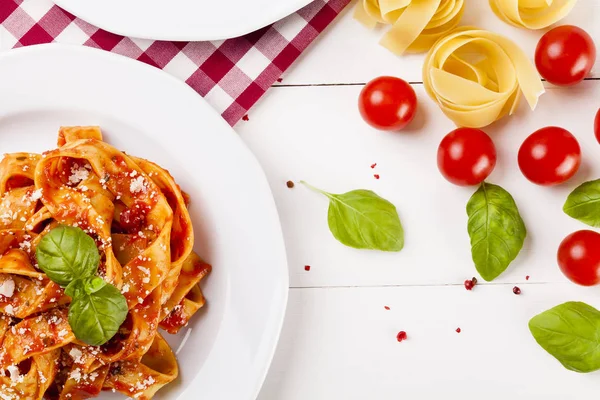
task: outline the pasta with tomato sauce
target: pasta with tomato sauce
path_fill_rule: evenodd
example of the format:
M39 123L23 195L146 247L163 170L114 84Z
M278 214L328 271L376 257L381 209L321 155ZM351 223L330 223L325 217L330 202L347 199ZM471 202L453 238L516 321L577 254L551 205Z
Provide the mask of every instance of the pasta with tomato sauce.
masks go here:
M194 236L188 209L189 199L166 170L147 160L126 154L104 142L99 127L61 127L58 137L58 148L41 154L23 153L6 154L0 166L0 400L32 399L83 399L98 396L102 390L116 391L137 399L151 399L160 388L174 380L179 373L176 358L160 331L176 334L206 302L198 283L212 270L193 250ZM88 345L77 338L69 322L69 306L73 301L61 286L53 281L39 268L36 249L42 238L57 226L79 227L96 242L100 256L98 274L106 282L117 288L126 300L125 321L111 339L99 346Z

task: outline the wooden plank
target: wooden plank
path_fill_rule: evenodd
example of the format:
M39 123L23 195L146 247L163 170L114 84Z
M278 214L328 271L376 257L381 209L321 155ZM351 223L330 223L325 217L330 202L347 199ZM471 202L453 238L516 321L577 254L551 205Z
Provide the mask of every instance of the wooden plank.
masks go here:
M273 88L250 114L250 120L237 124L236 129L264 167L278 206L287 246L292 287L405 285L410 284L458 284L477 274L471 260L465 205L475 189L457 187L445 181L437 169L436 154L440 139L454 127L424 92L422 85L415 85L420 109L409 130L398 133L379 132L367 126L362 120L356 107L360 86ZM600 81L587 81L581 85L567 89L549 88L533 113L523 101L516 115L508 117L486 129L495 141L498 152L498 165L488 181L499 184L511 192L530 231L522 253L498 282L523 282L528 274L534 282L565 282L556 264L556 249L565 235L587 227L562 213L562 205L569 192L581 182L600 177L600 147L592 133L593 118L600 105ZM401 253L360 251L344 247L333 238L327 227L327 199L299 185L292 189L286 188L286 180L302 180L332 192L343 192L358 188L371 189L397 205L405 229L406 245ZM583 153L583 166L577 175L566 184L551 188L536 186L525 179L519 170L516 159L519 146L530 133L546 125L558 125L570 130L579 139ZM304 265L311 265L310 273L304 270ZM369 167L377 162L375 170Z
M513 295L511 285L496 285L476 288L471 293L460 287L355 288L349 289L300 289L291 291L287 317L276 355L259 400L360 399L395 400L399 399L526 400L534 399L559 400L591 397L600 391L600 381L597 374L579 374L568 371L536 344L529 332L527 323L532 316L565 301L578 300L600 307L600 293L597 289L585 290L571 284L521 285L522 295ZM400 344L395 335L401 330L407 331L408 339ZM455 331L460 326L461 334Z

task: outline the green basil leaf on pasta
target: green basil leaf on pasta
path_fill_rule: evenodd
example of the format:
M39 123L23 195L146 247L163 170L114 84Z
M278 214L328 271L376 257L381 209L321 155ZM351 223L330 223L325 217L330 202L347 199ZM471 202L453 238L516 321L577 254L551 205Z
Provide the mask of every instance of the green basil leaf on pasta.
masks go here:
M39 268L54 282L64 287L68 285L72 280L85 278L95 274L99 265L100 257L97 247L93 239L78 227L60 226L53 229L42 238L36 249L36 256Z
M541 313L530 320L529 328L534 338L541 347L554 357L566 368L573 371L584 373L600 370L600 311L582 302L567 302Z
M516 258L523 246L526 235L526 228L513 198L508 192L499 186L483 182L467 203L468 225L468 232L470 237L472 257L477 270L485 281L492 281L505 271L511 262Z
M600 227L600 180L595 180L593 181L585 182L573 190L569 195L563 207L564 212L571 217L593 227Z
M74 289L75 296L70 306L68 315L69 323L77 339L82 341L89 345L98 346L107 342L118 332L119 328L126 318L128 313L128 306L125 298L116 287L105 282L99 277L94 277L83 280L77 280L80 290ZM103 285L98 280L103 281Z
M404 245L404 232L395 206L387 200L368 190L355 190L342 194L332 194L313 187L304 182L301 182L311 189L320 193L329 198L328 222L329 228L334 237L344 245L358 249L366 249L386 251L401 251Z

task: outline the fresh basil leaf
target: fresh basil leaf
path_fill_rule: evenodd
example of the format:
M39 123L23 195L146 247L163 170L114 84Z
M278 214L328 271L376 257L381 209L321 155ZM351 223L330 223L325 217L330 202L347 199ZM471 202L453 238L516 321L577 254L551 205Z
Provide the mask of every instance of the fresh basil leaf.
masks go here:
M329 228L335 238L343 244L347 246L359 249L367 249L387 251L400 251L404 244L404 232L395 206L372 191L366 190L356 190L341 194L332 194L313 187L302 181L308 187L328 197L330 201L328 213L328 222Z
M492 281L505 271L509 265L516 257L522 248L526 235L526 229L513 198L508 192L499 186L483 182L467 203L468 225L468 232L470 237L472 257L477 270L485 281Z
M573 190L569 195L563 207L564 212L571 217L593 227L600 227L600 180L595 180L593 181L585 182Z
M73 298L79 295L80 294L79 292L83 290L83 284L80 279L77 279L72 281L66 286L65 290L65 294Z
M40 269L53 281L64 287L72 281L76 279L81 279L92 276L96 273L100 260L100 256L94 240L79 228L66 226L61 225L53 229L42 238L36 249L36 256L38 263Z
M116 287L105 282L103 286L97 283L98 276L84 280L76 280L78 289L74 289L75 295L70 306L68 315L69 323L77 339L82 341L89 345L96 346L104 344L114 336L127 317L128 309L126 299Z
M85 292L89 295L93 294L97 292L106 286L108 283L101 278L99 277L95 277L87 279L84 282L84 288Z
M529 322L529 328L533 336L539 345L554 357L566 368L573 371L585 373L600 370L600 311L582 302L567 302L544 312L532 318Z

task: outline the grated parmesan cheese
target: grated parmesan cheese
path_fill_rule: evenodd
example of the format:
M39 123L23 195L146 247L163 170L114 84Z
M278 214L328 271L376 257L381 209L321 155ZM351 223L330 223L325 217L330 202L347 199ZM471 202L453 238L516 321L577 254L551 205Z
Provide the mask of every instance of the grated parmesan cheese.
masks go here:
M30 198L31 201L35 201L39 200L42 196L42 189L40 188L31 193Z
M142 272L147 275L150 275L150 269L145 267L140 266L136 267Z
M5 281L0 283L0 295L9 298L13 296L15 288L15 281L9 278Z
M73 347L69 353L75 363L79 364L83 363L83 359L82 358L83 354L80 349Z
M74 379L77 383L78 382L81 380L81 372L79 368L77 368L72 371L70 375L70 378Z
M7 369L10 374L10 378L12 382L17 382L22 381L23 378L20 376L19 369L17 366L13 365L9 366L8 365Z
M146 190L146 184L144 179L143 176L138 176L138 177L132 180L130 184L130 189L131 193L145 192Z
M77 184L83 180L87 179L89 176L89 170L84 167L80 167L78 166L80 165L76 164L71 168L71 175L69 178L69 183L73 184Z
M19 246L21 250L27 251L27 252L31 251L31 242L27 240L26 240L22 242L21 242Z

